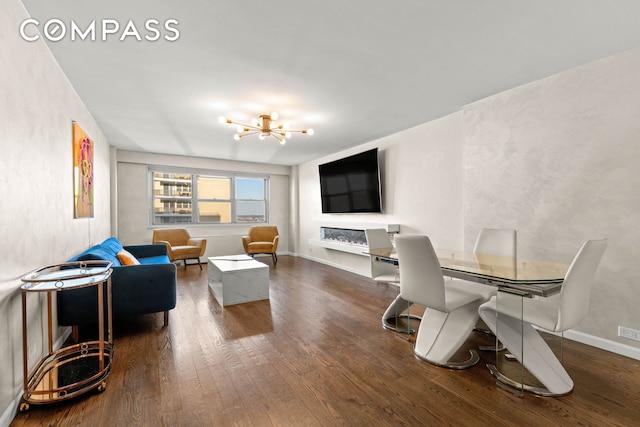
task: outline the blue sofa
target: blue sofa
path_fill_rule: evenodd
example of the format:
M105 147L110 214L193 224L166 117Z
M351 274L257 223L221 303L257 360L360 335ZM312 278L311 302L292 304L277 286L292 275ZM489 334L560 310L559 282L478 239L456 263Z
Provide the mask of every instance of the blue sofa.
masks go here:
M111 237L73 257L68 261L105 260L112 262L112 311L114 320L144 314L164 312L164 325L168 325L168 311L176 306L176 267L168 258L166 246L162 244L141 245L124 247L117 238ZM77 337L79 325L97 324L97 293L94 287L57 292L57 302L58 324L62 326L74 326L74 337ZM123 248L139 261L140 265L121 265L117 255Z

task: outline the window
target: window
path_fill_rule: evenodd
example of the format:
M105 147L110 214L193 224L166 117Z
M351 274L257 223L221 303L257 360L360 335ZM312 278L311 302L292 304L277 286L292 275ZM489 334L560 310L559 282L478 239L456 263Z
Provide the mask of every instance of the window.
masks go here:
M268 177L254 177L235 174L220 174L212 172L188 172L164 171L150 166L149 175L152 186L151 207L151 225L178 224L219 224L242 223L267 223L268 200L267 193L269 181Z
M236 178L236 192L235 196L236 202L236 222L265 222L266 214L266 210L265 183L264 179L250 178Z

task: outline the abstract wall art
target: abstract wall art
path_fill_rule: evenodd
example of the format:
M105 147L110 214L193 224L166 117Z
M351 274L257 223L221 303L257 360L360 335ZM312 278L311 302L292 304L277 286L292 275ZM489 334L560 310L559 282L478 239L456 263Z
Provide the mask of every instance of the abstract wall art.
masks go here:
M94 215L93 191L94 181L94 157L93 142L77 123L73 122L72 136L73 142L73 165L74 187L74 218L93 217Z

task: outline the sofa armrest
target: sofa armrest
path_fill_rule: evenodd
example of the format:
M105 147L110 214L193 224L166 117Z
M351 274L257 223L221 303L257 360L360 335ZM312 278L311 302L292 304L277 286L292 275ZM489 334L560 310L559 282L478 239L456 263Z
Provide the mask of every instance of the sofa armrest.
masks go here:
M113 268L112 277L114 317L151 313L173 309L176 304L176 290L177 280L175 263L162 264L126 266L118 268Z
M128 251L137 258L145 258L166 255L168 255L168 251L166 245L162 244L152 244L148 245L141 245L125 246L124 249Z

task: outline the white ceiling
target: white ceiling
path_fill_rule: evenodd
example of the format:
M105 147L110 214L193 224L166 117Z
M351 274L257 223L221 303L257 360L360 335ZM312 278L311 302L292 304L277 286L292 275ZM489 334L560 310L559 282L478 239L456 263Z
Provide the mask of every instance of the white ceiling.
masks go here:
M403 130L462 109L463 105L482 98L624 50L640 46L640 2L636 0L332 0L315 1L299 0L181 0L22 0L30 15L42 24L55 17L70 27L72 19L83 30L93 20L116 19L122 29L107 40L84 40L48 42L50 49L109 141L119 149L289 165L298 164ZM245 119L275 110L294 127L313 127L316 135L296 135L283 147L274 139L260 141L255 137L234 141L234 128L217 123L218 115ZM144 28L145 21L152 18L159 20L177 19L178 41L138 41L132 36L119 40L128 21L132 19L141 36L153 35Z

